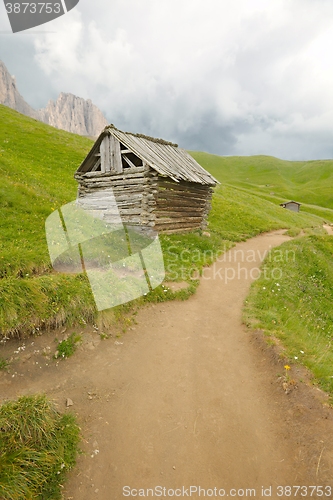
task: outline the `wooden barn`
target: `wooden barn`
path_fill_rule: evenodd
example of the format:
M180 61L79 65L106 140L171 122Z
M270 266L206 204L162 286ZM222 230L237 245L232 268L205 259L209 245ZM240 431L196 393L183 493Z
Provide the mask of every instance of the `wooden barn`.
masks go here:
M287 209L295 212L299 212L301 204L297 202L293 201L288 201L290 202L281 203L280 206Z
M107 222L113 222L115 213L118 207L123 224L150 228L159 232L168 233L191 231L206 228L207 218L210 209L213 188L219 182L203 168L184 150L172 143L138 134L125 133L110 125L103 130L89 153L74 175L78 183L78 201L89 199L90 207L99 213L101 218ZM117 207L110 208L106 198L113 193Z

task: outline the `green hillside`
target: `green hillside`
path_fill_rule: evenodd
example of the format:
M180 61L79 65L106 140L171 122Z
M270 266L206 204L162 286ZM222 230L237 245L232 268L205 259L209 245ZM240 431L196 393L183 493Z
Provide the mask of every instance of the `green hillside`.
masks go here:
M49 260L44 233L45 218L55 209L76 197L77 184L73 177L74 172L91 146L92 141L82 137L55 129L18 113L4 106L0 106L0 172L1 176L0 195L1 218L0 223L1 230L0 251L0 276L13 275L23 275L37 272L49 267Z
M215 176L220 182L229 184L250 191L276 203L292 199L304 204L303 209L314 213L312 205L333 209L333 160L301 161L287 161L268 156L259 156L243 157L237 156L223 157L201 152L191 152L192 156L205 168ZM320 214L329 218L333 215L325 211Z
M88 139L61 131L24 116L4 106L0 106L0 169L1 175L0 198L0 222L1 228L0 251L0 334L5 335L36 331L46 326L53 326L67 322L96 320L96 310L88 281L84 274L73 275L54 272L50 264L45 235L45 220L52 211L76 198L77 184L72 175L90 149L92 141ZM210 239L198 233L184 235L162 236L161 241L164 252L167 279L180 280L186 278L190 284L189 290L193 293L196 285L186 273L192 266L192 255L200 274L203 266L209 264L213 257L236 241L276 228L300 228L320 226L325 218L306 214L297 214L281 209L278 205L239 188L222 185L216 189L209 219ZM184 291L166 293L161 286L145 298L141 298L137 302L169 300L175 298L186 298ZM187 258L186 264L182 258L185 249ZM173 249L172 255L168 250L171 244ZM172 273L168 268L172 262ZM244 168L240 164L239 172Z

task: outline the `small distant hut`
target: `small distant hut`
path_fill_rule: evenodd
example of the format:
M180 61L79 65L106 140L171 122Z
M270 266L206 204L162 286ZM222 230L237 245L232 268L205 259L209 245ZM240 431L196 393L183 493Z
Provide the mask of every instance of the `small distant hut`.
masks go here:
M295 212L299 212L301 204L297 202L293 201L288 201L290 202L281 203L280 206L284 208Z
M112 222L113 213L107 203L103 203L109 193L113 193L123 224L151 228L159 232L168 233L191 231L206 228L207 218L210 209L213 188L219 182L202 167L184 150L174 144L160 139L156 139L139 134L125 133L110 125L104 129L75 174L75 178L78 182L78 201L88 199L94 210L99 212L101 218L107 222Z

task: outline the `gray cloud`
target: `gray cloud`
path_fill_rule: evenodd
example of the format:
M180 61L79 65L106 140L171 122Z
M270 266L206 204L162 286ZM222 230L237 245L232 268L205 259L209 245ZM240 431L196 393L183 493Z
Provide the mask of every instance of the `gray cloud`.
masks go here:
M0 46L0 56L17 77L19 88L30 104L38 107L61 91L70 92L92 100L105 114L109 121L126 130L138 131L172 140L189 149L202 149L218 154L270 154L289 159L324 158L332 156L331 138L333 131L333 71L330 51L333 35L333 7L329 1L288 0L237 0L232 3L226 0L205 0L205 8L200 0L113 0L82 1L68 14L44 26L55 33L7 36L7 47Z

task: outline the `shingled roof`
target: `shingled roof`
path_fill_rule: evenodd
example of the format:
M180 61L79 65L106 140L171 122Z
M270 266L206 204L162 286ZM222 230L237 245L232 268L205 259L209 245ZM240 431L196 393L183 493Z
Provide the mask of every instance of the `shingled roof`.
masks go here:
M202 184L203 185L215 186L219 182L193 159L185 150L180 148L175 144L165 141L161 139L157 139L140 134L136 134L120 131L112 125L106 127L100 135L89 153L78 169L78 172L84 173L90 171L96 161L96 156L99 152L101 143L103 139L106 135L113 135L117 140L153 169L163 176L168 177L176 182L185 181Z

